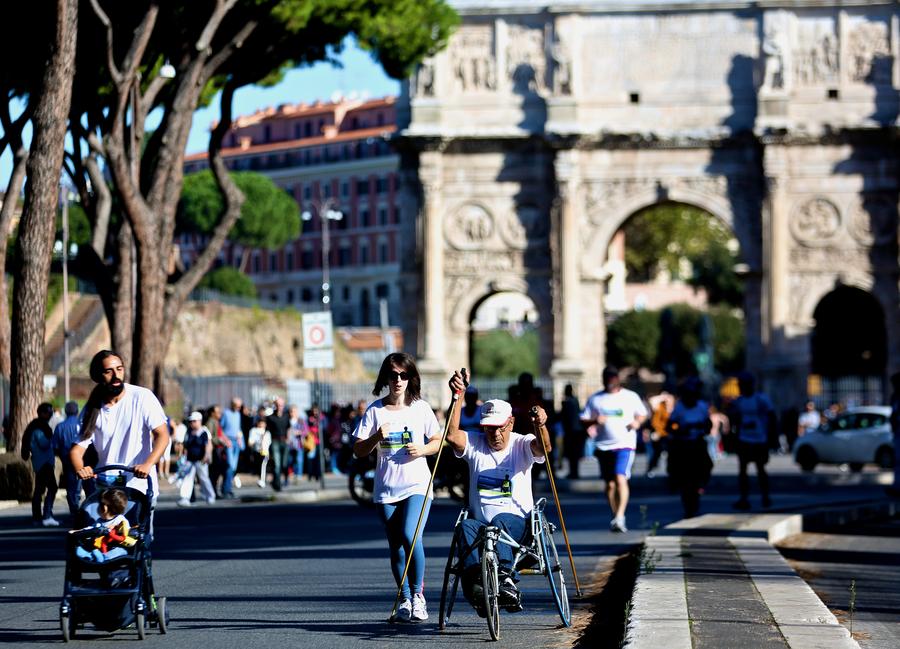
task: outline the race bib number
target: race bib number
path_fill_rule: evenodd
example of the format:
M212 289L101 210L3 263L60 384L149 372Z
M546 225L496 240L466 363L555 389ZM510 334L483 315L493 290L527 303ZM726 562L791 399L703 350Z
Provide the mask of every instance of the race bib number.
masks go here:
M381 440L380 445L382 452L388 455L394 455L403 451L405 446L412 442L412 432L405 428L403 430L393 431L387 433L384 439Z
M607 409L603 408L605 409L601 409L602 414L607 417L614 418L619 418L624 417L624 412L621 408L615 409Z
M491 475L482 473L478 478L477 487L480 495L482 499L507 499L512 497L512 489L510 477L508 474L501 476Z

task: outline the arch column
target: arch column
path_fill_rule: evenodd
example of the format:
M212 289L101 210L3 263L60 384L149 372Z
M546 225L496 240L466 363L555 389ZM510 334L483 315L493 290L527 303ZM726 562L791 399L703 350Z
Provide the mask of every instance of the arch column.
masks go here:
M422 225L421 238L423 286L421 317L424 334L418 353L419 359L418 366L422 376L437 377L446 375L445 346L444 278L444 239L442 231L443 207L443 165L442 154L438 151L421 152L419 173L423 194Z
M557 153L556 170L558 194L552 214L552 251L554 282L553 302L554 326L553 341L554 357L551 363L550 372L554 380L554 393L562 394L562 386L568 382L577 382L584 374L580 317L581 301L580 269L581 251L581 234L579 230L578 208L584 204L583 187L578 166L579 156L578 151L568 150ZM604 328L602 308L596 326Z

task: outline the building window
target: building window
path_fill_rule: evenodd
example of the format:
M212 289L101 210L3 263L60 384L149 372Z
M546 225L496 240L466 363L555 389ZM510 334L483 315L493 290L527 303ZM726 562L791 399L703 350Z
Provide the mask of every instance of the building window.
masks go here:
M340 193L342 198L348 198L350 194L350 183L347 181L341 181L341 189Z
M294 271L294 254L293 250L288 250L286 254L286 271ZM289 300L292 301L294 300Z
M343 267L349 266L352 260L351 249L348 243L344 242L343 241L338 251L338 261L337 265Z
M301 255L301 264L303 269L308 269L314 267L314 256L313 251L311 246L307 246L302 250Z
M379 126L383 126L384 124L384 117L383 113L378 113L377 116L376 121L376 125Z
M363 209L360 213L360 225L365 228L370 226L370 213L368 209Z
M306 138L307 137L311 137L312 135L312 123L308 121L305 124L304 129Z
M388 225L388 213L387 208L381 207L378 211L378 220L379 224L383 226Z
M356 191L358 196L369 195L369 183L368 178L364 180L357 180L357 187Z
M264 128L264 142L266 142L267 143L271 141L271 129L270 125L265 125Z
M294 126L294 139L298 139L300 138L302 133L301 129L301 125L299 123L295 123Z
M292 289L288 289L286 293L286 302L290 304L294 303L294 292Z
M388 192L389 181L388 178L377 178L376 189L378 194L383 194Z
M278 294L276 293L271 293L269 296L270 301L274 303L278 303L279 299L278 298Z
M303 287L301 291L301 301L306 303L311 302L313 298L311 289L307 287Z
M269 256L269 272L276 272L278 265L278 257L276 252L271 252Z
M325 198L330 198L332 192L331 181L327 181L322 184L322 188L323 194Z
M385 241L379 242L379 263L386 264L389 260L389 244Z
M351 292L349 286L344 286L342 290L342 295L344 303L345 302L349 302L350 300Z
M253 273L261 273L261 257L259 252L253 252Z
M376 285L375 289L375 293L377 298L389 298L389 285L382 283Z
M312 199L312 186L308 184L303 187L303 191L302 193L303 199L308 200Z
M360 265L366 265L370 263L369 256L369 246L367 242L361 242L359 248L359 261Z

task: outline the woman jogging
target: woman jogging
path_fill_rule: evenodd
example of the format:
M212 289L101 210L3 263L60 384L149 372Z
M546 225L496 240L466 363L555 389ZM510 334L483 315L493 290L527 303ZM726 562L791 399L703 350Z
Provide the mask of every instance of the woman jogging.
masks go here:
M424 528L433 494L427 493L430 471L425 456L437 453L441 442L441 431L430 405L420 398L421 383L414 359L407 353L391 353L384 359L372 393L377 396L387 387L389 393L368 406L355 431L354 454L363 458L377 448L378 454L374 492L374 499L387 532L393 574L403 596L396 617L399 621L416 622L426 620L428 616L423 592L425 559L421 537L416 541L406 582L400 583L420 513L425 508L422 524Z

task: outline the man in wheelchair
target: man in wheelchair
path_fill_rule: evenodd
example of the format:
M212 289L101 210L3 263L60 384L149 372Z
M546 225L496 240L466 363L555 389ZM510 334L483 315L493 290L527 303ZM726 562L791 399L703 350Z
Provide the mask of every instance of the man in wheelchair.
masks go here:
M531 411L532 422L540 427L543 444L532 434L523 435L513 432L514 421L511 405L503 400L489 400L482 405L481 432L467 432L459 428L460 408L453 408L446 439L456 456L466 460L469 466L469 504L470 516L463 521L460 551L464 566L462 579L464 595L480 615L484 606L481 588L479 541L482 529L488 524L498 527L519 543L525 545L531 534L529 518L534 505L532 493L531 469L533 464L545 462L545 451L550 452L550 436L546 425L547 413L538 406ZM516 584L517 577L513 569L513 548L508 544L498 543L497 550L500 565L499 604L512 612L523 610L520 592ZM466 388L460 372L455 372L448 383L454 394L461 394Z

